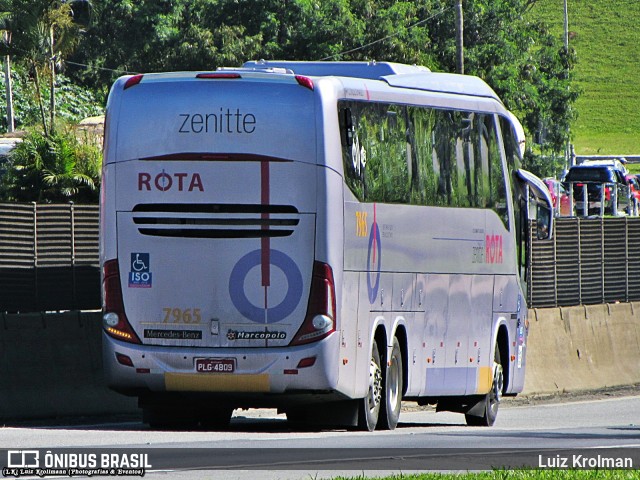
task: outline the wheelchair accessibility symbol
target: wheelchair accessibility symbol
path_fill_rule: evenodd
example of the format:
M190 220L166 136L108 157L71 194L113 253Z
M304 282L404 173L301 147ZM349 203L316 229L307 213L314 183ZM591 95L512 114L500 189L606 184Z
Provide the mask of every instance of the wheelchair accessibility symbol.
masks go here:
M152 288L152 274L150 270L150 253L131 253L131 270L129 273L129 279L128 286L131 288Z
M298 305L302 296L303 281L301 272L294 261L284 253L278 250L269 249L266 254L261 248L244 255L236 264L231 273L229 281L229 293L233 304L244 317L256 323L267 324L276 323L284 319L292 313ZM260 266L265 269L265 260L269 267L274 266L284 274L287 282L286 293L280 303L274 306L268 306L268 290L271 286L269 281L265 282L263 277L262 287L264 288L264 306L255 305L248 297L245 290L249 285L246 280L251 270Z

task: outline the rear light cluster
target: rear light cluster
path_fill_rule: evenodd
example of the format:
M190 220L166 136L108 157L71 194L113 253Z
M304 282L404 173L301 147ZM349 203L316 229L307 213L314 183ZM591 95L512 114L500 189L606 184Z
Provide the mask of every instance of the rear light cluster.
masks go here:
M212 72L210 73L201 73L196 75L196 78L201 79L235 79L242 78L240 74L230 72L226 73L216 72Z
M241 79L242 77L240 73L234 72L223 72L218 71L214 72L197 73L195 78L202 79ZM314 85L313 80L308 77L300 75L295 75L295 79L298 84L310 90L314 90ZM130 77L124 82L123 91L131 87L139 84L142 81L144 74L138 74Z
M143 78L143 74L138 74L130 77L126 80L124 86L123 85L123 90L125 90L140 83L141 82Z
M103 325L107 334L114 338L132 343L140 344L141 342L129 323L125 313L123 301L119 269L117 259L113 259L105 262L103 267L104 275L103 281L104 297L104 306Z
M296 75L295 78L298 84L310 90L314 90L314 85L313 81L309 78L305 76L300 75Z
M301 345L317 341L327 337L336 330L336 309L335 284L332 270L329 265L316 261L314 264L308 307L304 322L294 337L290 345Z

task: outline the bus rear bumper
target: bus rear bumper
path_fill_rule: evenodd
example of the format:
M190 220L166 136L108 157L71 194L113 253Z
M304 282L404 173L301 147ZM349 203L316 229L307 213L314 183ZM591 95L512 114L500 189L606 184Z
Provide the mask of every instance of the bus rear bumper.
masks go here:
M332 335L321 341L312 344L294 347L284 347L240 349L184 348L132 344L116 340L103 333L103 357L105 378L108 386L117 391L134 394L144 391L153 392L172 392L226 394L293 394L336 391L338 383L338 370L334 360L338 357L337 334Z

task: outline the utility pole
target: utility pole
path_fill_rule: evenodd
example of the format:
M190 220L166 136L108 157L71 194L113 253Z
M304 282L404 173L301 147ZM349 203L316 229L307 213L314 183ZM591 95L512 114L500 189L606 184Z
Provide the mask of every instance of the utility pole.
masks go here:
M13 108L12 89L11 72L10 63L10 57L8 54L5 59L4 66L5 84L6 96L7 110L6 114L7 122L7 133L13 133L15 129L14 120ZM8 44L10 40L9 33L8 31L4 31L4 41Z
M568 31L568 5L567 0L564 0L564 45L566 50L568 51L569 44L568 43L569 38Z
M565 150L565 171L575 164L574 163L575 156L572 152L572 146L570 142L570 129L568 126L567 131L567 140ZM569 38L568 15L568 0L564 0L564 41L565 53L568 57L569 53ZM569 73L567 70L567 76Z
M462 0L456 0L456 12L455 16L456 30L456 61L457 73L464 74L464 60L463 25L463 17Z

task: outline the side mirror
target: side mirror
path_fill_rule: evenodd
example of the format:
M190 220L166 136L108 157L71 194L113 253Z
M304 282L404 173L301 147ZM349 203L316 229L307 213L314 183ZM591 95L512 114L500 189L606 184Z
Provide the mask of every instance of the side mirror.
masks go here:
M541 240L548 239L550 238L551 228L550 230L550 225L552 225L552 218L553 220L552 211L547 206L537 202L536 220L536 224L537 238Z
M550 193L543 181L531 173L524 170L520 169L515 172L517 180L520 184L520 189L527 200L525 202L527 210L525 218L536 221L536 235L538 239L548 239L552 237L553 217L552 213L553 209Z

